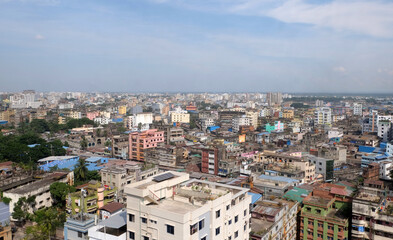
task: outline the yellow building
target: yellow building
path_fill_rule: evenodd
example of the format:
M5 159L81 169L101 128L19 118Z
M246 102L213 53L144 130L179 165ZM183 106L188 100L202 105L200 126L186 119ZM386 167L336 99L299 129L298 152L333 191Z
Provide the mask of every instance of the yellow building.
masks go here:
M123 115L125 115L127 112L127 106L125 105L121 105L123 106L119 106L118 109L118 114Z
M0 112L0 120L4 120L10 122L10 120L11 116L15 113L13 111L9 110L5 111Z
M12 236L11 227L9 226L1 226L0 224L0 239L3 240L12 240Z
M58 124L65 124L66 122L66 117L62 116L59 116L58 119Z
M283 118L287 119L291 119L294 118L294 110L284 110L283 113Z
M190 121L190 114L181 112L182 113L174 112L172 113L171 114L171 122L174 123L189 123Z

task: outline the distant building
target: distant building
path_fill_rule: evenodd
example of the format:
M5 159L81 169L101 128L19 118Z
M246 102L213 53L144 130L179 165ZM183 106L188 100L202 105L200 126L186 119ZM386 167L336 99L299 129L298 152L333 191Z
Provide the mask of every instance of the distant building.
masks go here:
M267 92L266 98L266 102L267 102L269 106L280 105L282 104L282 100L283 98L282 93L278 92L274 93L270 92L268 94Z
M315 115L314 120L315 124L320 125L329 125L329 127L332 123L332 112L331 108L327 107L320 107L322 108L318 108L315 112Z
M353 114L358 116L362 116L363 114L362 104L360 103L354 103L353 108Z

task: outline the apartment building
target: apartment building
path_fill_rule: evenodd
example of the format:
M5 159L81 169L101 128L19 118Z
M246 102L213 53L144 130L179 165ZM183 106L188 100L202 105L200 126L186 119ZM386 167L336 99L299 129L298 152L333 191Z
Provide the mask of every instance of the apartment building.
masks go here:
M281 199L275 199L271 201L267 200L258 201L254 204L255 206L252 210L251 228L250 239L253 240L291 240L296 239L297 229L296 230L297 223L296 219L299 206L299 202L293 201L288 201Z
M211 240L238 239L245 240L249 239L250 228L249 226L251 214L250 215L251 196L247 194L248 189L222 184L199 180L189 180L189 174L170 171L127 186L125 190L127 195L127 223L128 239L133 240L183 239L198 240Z
M370 239L379 240L384 240L393 239L393 196L389 194L387 196L384 187L384 183L381 181L366 181L354 198L352 205L352 228L351 239L356 240Z
M358 116L362 116L363 112L362 105L361 103L354 103L353 106L353 114Z
M306 157L298 157L289 155L273 153L271 152L263 152L263 154L258 155L257 159L255 160L257 161L268 164L273 163L285 169L295 169L300 170L304 172L304 179L300 181L302 182L300 183L307 183L311 182L315 180L315 170L316 166L312 163L310 163Z
M331 108L327 107L316 108L314 119L314 123L317 125L329 125L329 127L332 123L332 112Z
M226 147L217 145L218 146L212 146L208 148L202 149L202 156L201 171L204 173L208 173L212 174L217 175L219 171L219 162L222 160L226 159L227 157Z
M232 128L233 132L239 132L241 126L249 126L250 124L250 118L246 117L246 115L242 115L244 116L233 118L232 121Z
M16 204L20 198L25 197L35 197L33 204L29 205L28 210L29 213L33 213L35 210L40 209L47 207L51 207L53 203L53 200L49 190L51 184L55 182L73 183L74 176L73 172L56 172L52 173L49 173L43 176L42 175L42 180L35 181L18 187L4 192L3 196L11 199L9 206L9 211L12 213Z
M350 196L351 192L344 186L327 183L324 183L315 188L303 201L303 205L300 216L300 239L306 240L308 239L349 240L349 225L350 207L352 200Z
M129 135L129 158L133 160L142 161L144 161L144 151L147 149L153 148L157 147L158 143L160 143L164 142L164 132L160 131L156 129L145 130L147 131L137 132L131 132Z
M118 109L118 114L123 115L125 115L127 112L127 106L125 105L121 105L123 106L119 106Z
M190 114L186 112L188 111L183 111L181 112L172 112L171 115L171 122L174 123L189 123L190 121Z
M246 117L249 118L249 125L253 126L255 130L258 126L258 119L259 113L256 111L246 111Z

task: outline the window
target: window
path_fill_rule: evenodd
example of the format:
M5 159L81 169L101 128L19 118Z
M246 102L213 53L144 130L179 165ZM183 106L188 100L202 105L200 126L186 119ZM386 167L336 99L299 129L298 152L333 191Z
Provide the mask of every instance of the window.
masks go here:
M215 235L219 235L220 233L220 227L219 227L215 229Z
M248 215L247 214L247 210L248 209L244 210L244 216Z
M316 212L319 214L321 214L321 210L320 209L316 209Z
M147 218L141 217L142 224L143 223L147 223Z
M190 225L190 235L192 235L197 232L198 228L197 227L197 223L196 223L192 225Z
M216 218L219 218L220 216L220 210L217 210L216 213Z
M238 235L238 231L237 230L234 234L234 238L237 238L239 234Z
M143 240L149 240L149 237L145 236L143 236Z
M229 210L230 209L230 205L227 205L226 208L226 210Z
M169 225L165 225L167 226L167 233L174 235L174 226Z
M238 216L239 215L235 216L235 223L239 222L238 221Z
M135 216L133 214L129 214L129 221L131 222L135 222Z
M129 234L129 239L131 240L135 240L135 233L130 231Z
M311 212L311 208L310 207L306 207L306 211L307 211Z
M206 235L205 237L201 238L201 240L206 240L207 239Z
M229 235L228 240L232 240L232 236L230 236Z
M231 225L232 221L233 220L229 220L228 223L228 225Z
M78 232L78 238L82 238L82 232Z
M204 219L200 221L199 222L199 230L203 229L204 227Z

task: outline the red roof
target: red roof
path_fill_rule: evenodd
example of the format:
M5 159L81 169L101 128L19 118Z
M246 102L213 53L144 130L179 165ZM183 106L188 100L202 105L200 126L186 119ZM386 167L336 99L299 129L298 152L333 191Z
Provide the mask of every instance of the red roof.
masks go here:
M112 203L107 204L100 208L100 210L104 210L109 212L112 213L116 212L124 208L124 205L121 203L116 202L112 202Z
M344 189L336 187L332 187L330 191L330 193L338 195L347 196L347 192L346 191L344 187Z

